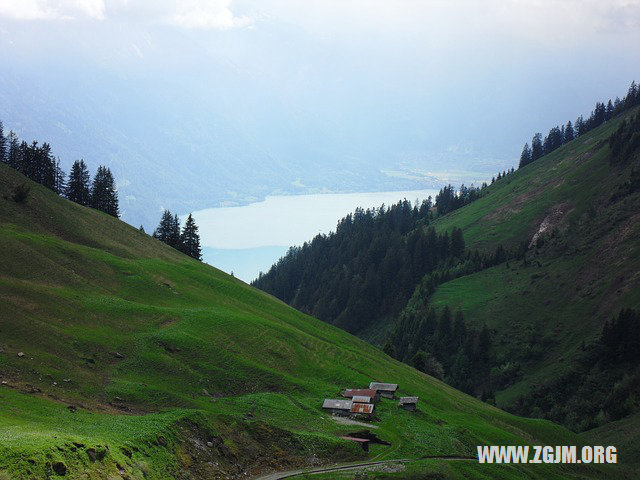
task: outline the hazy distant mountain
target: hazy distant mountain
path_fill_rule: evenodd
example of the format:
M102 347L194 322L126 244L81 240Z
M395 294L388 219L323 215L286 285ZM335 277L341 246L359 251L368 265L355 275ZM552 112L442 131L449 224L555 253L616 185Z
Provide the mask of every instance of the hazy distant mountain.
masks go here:
M433 186L438 182L427 175L418 175L413 179L381 172L380 162L367 163L367 158L346 155L342 145L331 144L325 139L332 132L300 132L308 127L296 126L284 111L274 112L270 119L253 118L245 122L216 98L202 98L189 85L160 81L156 84L146 77L113 78L99 72L79 72L71 85L41 72L0 73L0 116L7 130L13 129L25 140L49 141L67 170L74 159L84 158L93 171L100 163L109 165L116 176L125 220L134 223L155 224L161 208L166 207L181 212L224 204L245 203L273 193L307 193L327 190L336 191L384 190ZM284 140L274 141L275 130L291 130Z
M184 31L158 26L140 29L117 22L0 23L0 118L26 140L48 141L67 169L76 158L84 158L93 172L103 162L116 174L124 221L154 227L164 206L181 214L201 208L249 202L269 194L396 190L437 187L444 183L476 182L515 164L523 143L539 128L569 120L565 112L586 112L591 107L593 83L564 93L562 106L539 96L535 92L552 90L560 81L526 69L511 68L489 78L443 75L437 66L406 55L408 38L378 45L374 38L342 44L277 21L256 24L255 28L235 31ZM627 87L628 77L619 81Z

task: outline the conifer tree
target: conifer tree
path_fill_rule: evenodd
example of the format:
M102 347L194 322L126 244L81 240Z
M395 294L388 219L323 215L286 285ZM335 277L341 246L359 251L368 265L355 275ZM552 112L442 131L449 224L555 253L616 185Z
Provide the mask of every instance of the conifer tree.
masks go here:
M545 155L551 153L562 145L563 137L562 133L560 128L556 126L551 129L547 137L545 137L543 145L543 151Z
M451 254L456 257L460 258L464 255L465 245L462 229L454 227L451 237Z
M525 143L523 148L522 146L522 152L520 155L520 163L518 164L518 168L521 168L531 163L531 148L528 143Z
M66 176L60 164L60 159L56 158L53 163L54 169L54 191L59 195L63 195L66 190L66 185L65 178Z
M66 197L70 200L84 206L88 206L90 202L90 174L84 160L76 160L72 165L66 190Z
M383 347L383 352L394 359L396 356L396 350L394 345L390 338L388 338L385 343Z
M564 143L567 143L573 140L575 137L574 129L571 121L568 121L565 128L564 137Z
M91 190L90 201L90 206L104 212L117 218L119 215L118 200L117 193L113 176L109 168L100 165L94 178Z
M605 113L605 120L608 120L613 117L614 107L612 102L610 98L606 106Z
M4 163L8 163L7 138L4 135L4 131L2 122L0 120L0 162Z
M56 162L51 153L51 148L49 144L45 142L38 149L36 141L34 142L32 148L32 156L34 175L32 179L52 190L56 192L57 177Z
M582 115L581 115L576 119L575 126L575 136L577 137L584 134L586 130L585 129L585 123Z
M604 103L597 102L594 110L590 119L590 129L598 126L605 122L606 118L606 108Z
M624 100L624 104L625 108L630 108L636 105L640 99L640 89L634 80L629 87L627 95Z
M198 228L191 214L190 213L181 232L180 241L180 250L184 253L195 259L200 260L202 259L200 243L200 238L198 232Z
M532 140L532 145L531 149L532 153L531 157L533 162L538 159L544 155L544 152L542 140L542 133L536 133Z
M615 101L614 99L614 111L617 112L621 111L622 109L622 101L619 97L616 97Z
M14 132L10 131L7 138L8 144L8 152L7 163L13 168L20 171L20 166L21 162L20 157L20 147L18 142L18 138Z
M426 368L427 358L427 353L422 350L418 350L412 358L411 362L414 368L420 371L425 372Z
M33 150L24 140L20 142L18 150L18 161L17 170L24 174L26 176L30 178L33 176L33 169L32 152Z
M453 337L454 343L453 347L456 349L462 347L466 338L467 334L466 327L462 311L458 310L456 313L454 322L453 327Z
M442 344L441 347L446 347L451 338L451 312L449 306L445 306L439 319L437 332L438 338L438 342Z
M484 324L480 332L478 340L478 358L483 361L487 361L489 357L491 346L491 338L489 330L486 324Z
M180 230L179 221L177 215L173 215L169 210L164 210L159 225L153 234L154 237L176 249L180 246Z
M161 217L158 227L154 231L152 236L157 239L165 243L169 244L169 237L173 220L173 216L170 211L165 209Z
M180 222L179 218L176 213L172 220L171 242L170 245L174 248L181 250Z

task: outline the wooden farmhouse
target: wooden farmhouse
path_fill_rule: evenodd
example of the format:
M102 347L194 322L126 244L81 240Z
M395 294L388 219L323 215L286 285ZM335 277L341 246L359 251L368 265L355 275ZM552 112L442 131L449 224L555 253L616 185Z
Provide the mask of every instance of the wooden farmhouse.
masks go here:
M401 397L398 404L399 408L410 411L416 411L417 407L418 397Z
M353 403L351 400L337 399L325 399L323 403L322 408L334 415L346 416L350 416Z
M398 388L398 384L383 383L375 382L371 382L369 386L370 389L375 390L383 397L393 399L395 398L395 394Z
M370 397L370 402L365 403L376 403L379 399L379 394L376 390L372 389L346 389L342 395L347 398L362 397Z

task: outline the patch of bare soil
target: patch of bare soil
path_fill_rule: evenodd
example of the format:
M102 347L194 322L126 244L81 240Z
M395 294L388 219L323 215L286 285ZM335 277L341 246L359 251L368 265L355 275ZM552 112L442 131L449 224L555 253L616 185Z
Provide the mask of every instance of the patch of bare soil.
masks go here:
M542 194L550 188L558 184L562 181L559 177L537 185L533 185L525 192L515 197L507 204L487 214L483 219L491 221L496 223L502 220L511 214L515 214L521 211L523 207L533 199Z
M579 165L585 162L590 159L593 155L593 151L588 151L579 156L576 162L576 165Z
M545 217L538 227L537 231L534 234L529 244L529 249L537 243L538 239L543 238L549 235L555 227L560 227L566 217L573 209L568 202L552 206Z
M160 328L166 327L171 325L175 323L179 320L177 317L166 317L168 318L164 318L159 325Z
M345 417L335 416L330 417L332 418L338 423L344 425L354 425L366 427L375 429L379 428L378 426L364 422L353 420L349 418Z

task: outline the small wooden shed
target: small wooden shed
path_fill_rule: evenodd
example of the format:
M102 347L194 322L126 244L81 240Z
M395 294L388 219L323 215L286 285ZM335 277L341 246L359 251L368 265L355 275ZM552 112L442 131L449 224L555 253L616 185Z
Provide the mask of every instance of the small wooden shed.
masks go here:
M395 394L398 388L398 384L385 383L375 382L370 382L369 388L377 391L382 397L391 399L395 398Z
M399 408L403 408L405 410L412 411L416 411L417 407L418 397L401 397L398 404Z
M323 403L322 408L334 415L346 416L350 415L353 403L351 400L335 399L325 399Z

